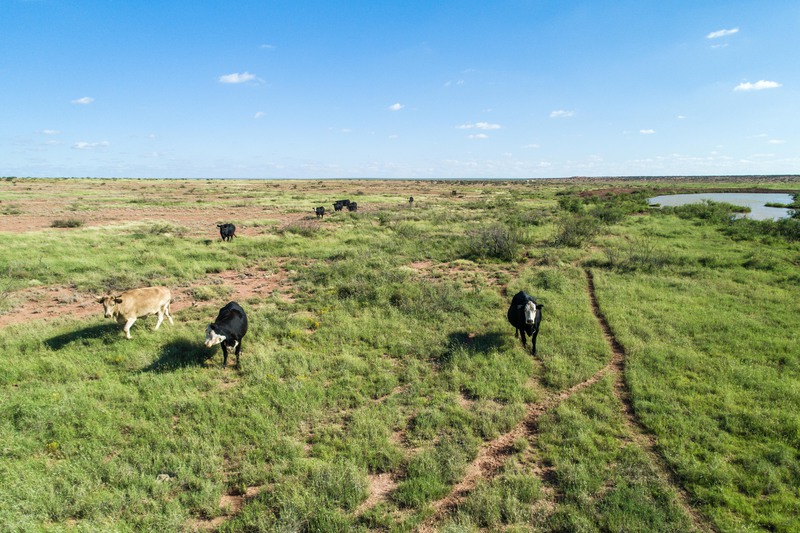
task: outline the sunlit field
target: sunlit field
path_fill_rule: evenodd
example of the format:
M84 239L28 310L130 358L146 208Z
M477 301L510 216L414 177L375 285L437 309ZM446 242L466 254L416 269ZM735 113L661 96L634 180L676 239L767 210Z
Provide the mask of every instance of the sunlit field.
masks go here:
M647 198L668 192L760 189L800 194L800 178L584 179L513 181L301 181L0 179L0 531L478 531L799 531L800 520L800 218L761 222L735 219L733 205L711 204L661 209L648 207ZM140 318L126 341L121 325L103 318L96 296L152 284L172 289L174 322L154 331L155 317ZM250 320L238 368L203 343L206 326L231 299L240 302ZM511 297L523 289L545 305L536 357L525 351L505 316ZM215 225L235 223L236 238L224 243ZM339 198L358 202L358 211L332 212Z

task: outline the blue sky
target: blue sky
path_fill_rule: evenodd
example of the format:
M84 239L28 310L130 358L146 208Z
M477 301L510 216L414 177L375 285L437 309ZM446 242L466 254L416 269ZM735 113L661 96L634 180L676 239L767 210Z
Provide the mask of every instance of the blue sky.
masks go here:
M160 1L0 0L0 176L59 176L201 178L528 178L582 176L777 174L800 174L800 2L793 1L429 1Z

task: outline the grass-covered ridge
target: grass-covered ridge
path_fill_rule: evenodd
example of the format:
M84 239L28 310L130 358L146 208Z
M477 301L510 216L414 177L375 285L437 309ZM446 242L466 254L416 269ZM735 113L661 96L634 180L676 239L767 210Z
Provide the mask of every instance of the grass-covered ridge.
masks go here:
M733 220L717 204L685 212L648 210L646 197L668 186L800 188L800 181L731 181L583 180L528 182L287 182L20 180L0 182L0 206L15 206L0 223L32 217L43 194L50 203L46 221L0 241L0 313L19 303L23 289L68 286L82 294L154 284L173 286L197 282L195 304L174 313L176 324L151 331L155 318L140 319L126 341L117 325L95 313L12 324L0 329L0 530L190 530L209 527L226 531L470 530L615 531L759 530L792 531L800 527L800 425L797 271L798 244L789 222L763 224ZM255 270L279 271L289 287L287 295L266 294L239 300L251 318L239 369L221 367L221 353L201 345L205 328L233 291L215 280L216 273ZM590 305L585 269L592 270L598 304L625 353L624 380L634 415L655 446L645 448L632 432L608 367L613 355ZM504 317L511 294L524 289L545 305L537 358L524 351ZM509 433L519 434L451 508L443 505L486 447ZM360 211L315 218L311 208L342 198L358 201ZM214 224L221 220L237 222L239 237L222 244ZM86 224L52 229L52 220L80 217ZM221 497L248 495L238 513ZM374 499L377 479L388 480L389 489ZM132 208L142 220L122 219ZM659 475L662 461L674 476Z

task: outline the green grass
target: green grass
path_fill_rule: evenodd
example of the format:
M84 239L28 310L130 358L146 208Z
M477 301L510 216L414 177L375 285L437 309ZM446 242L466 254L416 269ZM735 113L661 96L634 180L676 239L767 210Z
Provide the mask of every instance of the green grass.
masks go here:
M483 444L519 426L529 407L590 378L609 363L612 353L591 308L584 269L592 268L600 306L626 353L625 377L637 416L695 508L719 531L797 530L800 513L800 427L797 242L788 227L728 220L717 205L689 212L648 212L642 201L657 184L649 181L427 183L386 185L375 182L59 182L45 191L88 213L107 202L128 209L193 206L216 190L225 208L264 209L256 230L229 243L207 239L174 221L24 232L0 241L0 309L10 309L19 288L65 284L87 294L156 283L168 286L193 282L194 306L175 313L175 323L151 332L154 317L138 320L128 341L114 322L69 316L2 327L0 339L0 529L9 531L130 530L191 530L196 523L225 515L219 497L259 487L261 491L218 527L224 531L413 530L432 517L432 505L462 479ZM497 474L481 480L454 510L432 519L439 530L586 531L689 531L693 524L677 501L677 488L661 477L647 453L634 442L609 375L557 404L511 445ZM202 346L205 327L233 292L213 274L248 268L285 272L290 300L271 295L241 301L251 319L239 369L221 367L221 351ZM536 359L524 350L505 317L510 297L522 289L545 305ZM2 205L21 205L43 193L39 181L0 182ZM358 510L370 493L369 476L391 474L397 486L374 508ZM361 211L314 219L310 209L346 197L359 202ZM637 194L579 196L583 192L611 186L638 187ZM297 213L290 223L276 221L287 213ZM406 205L411 188L416 206Z

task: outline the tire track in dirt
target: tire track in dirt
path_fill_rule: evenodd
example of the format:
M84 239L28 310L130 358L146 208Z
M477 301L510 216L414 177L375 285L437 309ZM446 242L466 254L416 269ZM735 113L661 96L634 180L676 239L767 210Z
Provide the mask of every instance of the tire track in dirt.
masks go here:
M690 503L691 498L687 491L682 487L678 476L669 466L659 452L655 438L644 426L635 413L629 391L625 381L625 351L614 335L610 325L599 307L596 295L594 279L591 270L586 269L587 286L592 310L613 353L611 364L614 381L613 386L614 393L620 403L624 421L628 434L637 445L644 451L654 472L661 482L673 488L677 497L678 503L689 518L695 528L700 531L717 531Z
M481 479L489 480L499 472L508 456L513 452L514 441L525 437L535 448L538 441L538 422L540 417L576 393L596 383L607 374L613 375L613 392L620 403L625 426L631 439L644 450L655 473L662 483L673 487L680 506L698 531L716 531L705 518L691 506L689 494L681 487L679 478L667 465L657 450L655 438L649 434L635 414L629 392L624 379L625 353L623 347L616 338L597 301L593 276L590 270L586 268L587 288L591 308L612 351L612 360L589 378L559 393L551 394L542 401L528 406L526 417L510 431L489 442L481 448L460 482L456 484L448 495L432 504L434 512L422 526L419 531L436 531L435 524L457 507L476 486ZM546 473L541 465L537 464L532 471L543 479Z

